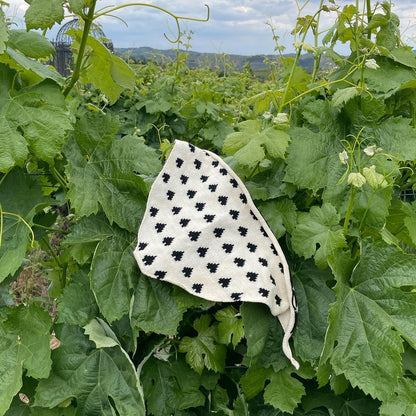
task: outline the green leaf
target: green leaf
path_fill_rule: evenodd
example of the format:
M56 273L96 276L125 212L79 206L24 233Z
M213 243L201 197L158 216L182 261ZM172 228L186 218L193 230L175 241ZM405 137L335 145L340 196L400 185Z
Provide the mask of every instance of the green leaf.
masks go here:
M308 361L315 363L319 358L323 349L325 336L328 325L327 321L330 304L335 301L335 293L326 285L332 276L329 270L323 271L317 269L310 260L302 263L292 271L292 278L298 306L298 311L296 327L293 336L294 345L297 356L303 361Z
M321 207L313 206L309 213L299 213L298 222L292 236L292 244L294 249L299 255L303 256L307 259L313 256L315 257L315 262L319 268L324 269L327 265L327 258L335 253L337 249L346 247L346 243L341 226L339 225L340 217L335 208L330 203L324 203Z
M25 20L27 29L50 29L55 23L59 23L63 20L64 16L64 12L61 0L32 0L29 7L26 11L25 16Z
M401 160L412 160L416 159L416 129L410 125L411 120L400 117L391 117L381 123L365 130L366 134L373 137L376 144L384 150L382 151L397 157Z
M398 386L393 395L382 404L380 408L380 415L383 416L399 415L414 416L416 415L416 381L412 379L403 377L399 381Z
M403 65L416 69L416 57L411 46L401 46L390 51L390 53L393 58L396 62L398 62Z
M179 307L175 299L172 295L172 285L145 276L141 276L138 281L130 314L131 316L131 322L133 329L142 330L146 332L153 332L166 335L173 335L177 333L177 328L182 318L185 309Z
M210 315L204 315L197 319L196 319L193 326L198 333L197 337L184 337L179 346L179 351L185 353L186 353L186 362L200 375L205 366L208 369L217 372L223 372L225 364L226 346L215 344L216 330L215 325L209 326L211 319Z
M224 142L223 151L227 154L233 154L236 161L242 165L246 165L250 166L260 162L265 158L266 152L273 158L284 158L290 139L289 135L283 131L273 127L262 129L261 123L256 120L250 120L239 123L238 126L240 131L229 134Z
M20 390L22 383L22 366L18 358L19 350L17 337L11 338L3 334L0 338L0 378L2 382L0 385L0 414L5 414L11 403L14 397Z
M111 53L100 41L91 36L88 36L85 55L86 61L81 74L82 81L86 84L92 84L108 97L111 103L115 102L123 91L128 90L133 91L135 86L135 72L120 58ZM67 33L75 39L71 47L76 55L80 46L80 42L82 34L81 30L70 29Z
M329 326L320 365L331 364L336 374L344 374L353 386L357 386L365 392L373 397L385 400L391 396L397 385L401 370L402 337L408 341L412 346L416 346L416 323L414 319L414 312L416 305L416 293L406 290L406 287L415 287L416 261L413 256L406 255L391 246L372 245L368 240L362 244L360 261L357 265L345 263L338 254L331 266L338 282L335 288L338 300L332 305L329 315Z
M325 387L307 392L307 396L302 399L302 407L305 411L307 415L316 415L312 412L324 407L329 410L329 414L340 416L379 416L379 410L380 402L371 398L358 389L349 389L344 395L337 395L328 388L330 387ZM328 411L324 413L327 415Z
M258 204L258 208L277 238L282 237L287 231L292 233L295 227L297 220L296 206L293 201L285 198L281 198L283 199L264 202Z
M36 32L32 31L20 30L16 29L9 31L9 40L8 45L14 49L29 57L36 59L50 56L51 54L55 54L55 47L51 44L47 38Z
M51 368L52 362L50 356L50 346L49 344L51 337L49 332L52 325L52 320L48 313L39 307L33 306L28 307L20 306L10 310L8 314L8 318L4 325L9 335L15 335L18 340L18 347L19 351L18 356L19 363L27 370L27 376L37 378L44 378L48 376Z
M4 280L9 274L14 274L21 265L27 249L30 239L30 231L26 224L19 218L5 213L8 212L19 216L25 220L27 224L31 225L36 212L50 203L50 199L44 196L41 185L37 177L26 174L23 170L16 168L9 172L5 178L3 177L0 186L0 202L3 213L3 231L2 240L0 248L0 282Z
M96 243L114 235L115 233L104 214L100 212L96 215L81 218L76 224L71 227L70 234L69 233L61 243L69 246L79 244Z
M355 86L353 87L341 88L337 89L333 95L332 100L332 105L336 108L340 108L347 102L352 99L361 94L361 90Z
M237 316L237 311L231 306L229 306L216 312L215 319L220 322L217 327L217 342L227 345L231 342L234 347L235 348L240 341L244 336L244 332L243 323L241 317Z
M135 260L133 256L134 242L130 233L113 226L113 236L103 240L97 245L91 266L90 276L91 288L95 296L98 305L101 312L108 322L113 322L129 312L129 308L131 297L131 292L135 287L139 271Z
M4 53L8 39L8 26L6 23L5 19L5 15L2 9L0 9L0 55Z
M205 403L205 397L199 389L204 375L200 376L195 372L183 361L179 359L172 362L166 362L151 358L143 367L141 377L143 384L149 414L156 416L161 415L168 415L178 410L201 406Z
M296 189L292 184L288 184L283 181L284 175L285 164L274 162L271 167L257 174L251 179L245 183L246 186L250 193L251 197L255 200L264 200L272 199L287 195L291 195L295 193Z
M416 219L416 211L414 203L411 205L408 203L402 201L397 197L392 197L391 204L389 210L389 214L386 220L386 226L387 230L407 244L409 245L416 244L416 232L415 225Z
M262 367L266 368L271 367L277 372L288 365L288 361L284 354L282 349L283 331L277 317L271 315L269 308L266 305L253 303L243 303L240 310L243 320L245 335L247 342L247 352L244 358L243 363L248 366Z
M360 224L364 224L370 227L381 229L385 224L389 210L390 202L393 192L393 187L389 186L385 188L381 188L374 190L367 184L362 187L361 192L358 192L354 201L353 210L353 218Z
M326 186L332 174L334 167L340 165L339 157L338 155L343 149L339 140L332 140L327 134L314 133L310 130L305 128L294 128L289 131L292 141L288 150L286 174L284 180L300 186L306 188L316 191Z
M231 416L249 416L248 406L243 395L238 394L236 399L232 402L232 408L229 407L230 398L229 397L226 390L217 385L214 390L212 396L212 407L213 413L222 415Z
M273 407L282 411L292 414L298 405L302 397L305 393L305 389L302 383L297 379L291 376L292 369L288 368L271 375L270 380L270 384L267 385L264 391L264 402L273 406Z
M95 349L93 345L77 326L61 325L56 326L56 336L61 342L61 346L52 352L53 363L52 372L48 379L39 381L35 398L35 406L52 408L69 399L75 398L77 402L77 410L79 414L94 414L106 416L114 416L116 411L120 414L128 416L144 416L145 412L143 399L140 392L140 387L134 366L120 347Z
M2 110L0 112L0 141L5 143L6 151L0 158L0 170L7 170L15 163L21 165L27 155L27 147L39 159L52 163L55 156L59 154L69 132L72 128L64 99L57 84L51 81L46 80L41 83L21 90L11 98L0 100ZM16 142L13 146L6 143L10 139L9 133Z
M50 338L50 329L52 325L52 320L48 313L40 308L33 305L29 307L21 306L2 310L3 314L0 324L0 381L0 414L4 414L9 407L13 398L20 390L22 386L22 377L23 369L26 369L26 375L36 378L48 377L51 367L50 348L49 344Z
M97 348L109 348L117 346L121 346L116 336L106 322L101 319L97 317L97 318L91 320L88 324L84 326L84 331L91 341L94 342Z
M69 3L69 7L71 11L77 14L81 14L83 13L83 9L88 6L88 0L69 0L68 3Z
M70 188L68 195L73 207L79 216L86 216L96 214L101 206L111 224L115 222L120 226L133 232L137 232L137 228L145 208L144 194L148 192L143 178L137 175L155 175L161 170L161 165L155 150L145 145L139 137L126 136L121 139L113 139L119 125L116 119L107 115L87 113L76 123L74 138L70 138L64 152L68 160L67 172L70 179Z
M245 374L241 377L240 382L244 394L249 401L258 394L264 390L264 386L266 381L269 377L273 370L264 368L249 367Z
M98 315L98 309L94 295L90 288L90 283L88 275L84 271L79 271L72 276L67 286L63 289L63 293L59 301L57 308L58 313L57 318L57 323L64 323L82 326L86 325L92 318Z
M224 145L224 141L228 134L232 133L233 129L231 124L222 120L218 121L210 120L206 123L204 123L204 126L200 133L202 137L206 140L210 141L217 149L222 149L223 145Z
M6 52L6 54L0 55L0 62L7 64L10 68L18 70L22 79L23 78L29 84L33 84L38 83L45 79L49 79L54 81L59 85L63 85L65 79L55 70L31 58L30 58L8 46Z

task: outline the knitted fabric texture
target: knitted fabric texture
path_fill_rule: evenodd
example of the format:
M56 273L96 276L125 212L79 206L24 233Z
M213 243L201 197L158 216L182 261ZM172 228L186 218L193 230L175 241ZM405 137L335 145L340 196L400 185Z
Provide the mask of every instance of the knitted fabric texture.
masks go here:
M284 331L283 351L297 369L299 364L293 358L289 344L289 339L294 328L297 309L288 266L284 255L274 235L255 206L244 184L226 163L214 153L200 149L189 143L177 140L163 168L151 188L144 217L139 229L137 246L134 254L140 268L145 275L172 283L199 297L218 302L258 302L268 305L272 314L278 317Z

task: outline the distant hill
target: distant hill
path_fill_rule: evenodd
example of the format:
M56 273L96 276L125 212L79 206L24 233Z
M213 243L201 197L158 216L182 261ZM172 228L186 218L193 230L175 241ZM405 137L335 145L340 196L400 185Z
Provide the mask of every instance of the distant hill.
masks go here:
M222 70L224 62L231 64L235 70L242 70L245 64L250 63L252 71L260 71L268 68L268 64L265 63L265 59L275 61L279 58L275 55L256 55L250 56L231 54L227 54L203 53L192 51L188 51L188 63L189 67L194 68L202 65L211 67L214 70L217 66ZM175 51L171 49L167 50L161 50L148 47L141 47L137 48L115 48L114 53L123 58L128 57L134 61L139 62L145 62L149 60L160 63L170 59L175 59L176 55ZM313 68L313 54L303 54L300 59L300 65L306 70ZM285 57L294 57L296 54L286 54Z

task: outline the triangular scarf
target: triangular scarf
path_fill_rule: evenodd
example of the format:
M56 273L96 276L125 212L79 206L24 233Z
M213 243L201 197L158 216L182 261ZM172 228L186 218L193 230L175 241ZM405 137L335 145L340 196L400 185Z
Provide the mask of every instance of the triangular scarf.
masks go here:
M144 217L139 229L137 246L134 254L142 272L151 277L172 283L199 297L218 302L258 302L268 305L273 315L277 316L284 330L283 351L297 369L299 364L293 358L289 344L289 339L294 328L297 309L288 266L284 255L274 235L255 206L244 184L228 165L215 154L183 141L177 140L163 168L151 188Z

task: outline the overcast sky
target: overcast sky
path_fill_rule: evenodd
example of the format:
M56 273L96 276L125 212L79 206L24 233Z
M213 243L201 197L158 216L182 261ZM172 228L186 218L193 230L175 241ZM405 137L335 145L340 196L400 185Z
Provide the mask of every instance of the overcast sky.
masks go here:
M148 1L178 15L203 18L207 15L204 3L209 4L211 12L210 20L204 23L182 21L182 30L193 30L192 50L200 52L232 53L248 55L259 54L272 54L275 46L270 29L265 22L271 21L276 28L281 43L287 47L287 52L293 52L293 39L290 34L296 21L297 9L295 0L167 0ZM116 14L127 22L128 28L117 19L104 17L99 20L107 37L113 41L115 47L133 47L148 46L161 49L169 49L173 46L164 38L163 33L175 38L175 21L167 15L157 10L146 7L131 7L116 11ZM402 34L405 40L414 39L409 43L415 46L416 32L416 0L397 0L392 10L400 16ZM10 6L6 12L7 16L14 16L14 20L20 27L24 27L24 12L27 6L24 0L8 0ZM118 5L129 2L120 0L98 0L97 9L109 5ZM319 0L310 0L303 13L315 13ZM325 12L321 19L322 28L329 27L334 19ZM345 5L353 1L338 0L336 4ZM51 40L56 34L56 29L49 32Z

